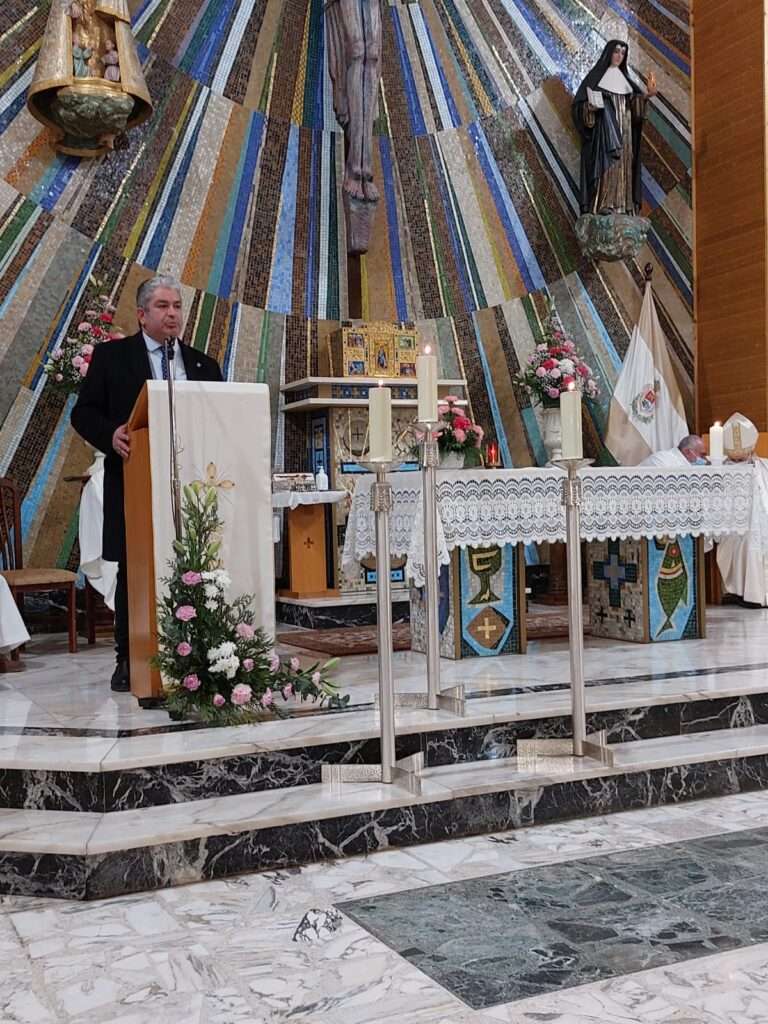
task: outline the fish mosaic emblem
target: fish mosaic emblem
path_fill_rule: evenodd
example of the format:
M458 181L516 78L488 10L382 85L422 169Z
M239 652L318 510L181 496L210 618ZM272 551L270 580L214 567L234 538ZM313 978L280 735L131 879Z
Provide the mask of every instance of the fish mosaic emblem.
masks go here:
M658 550L664 550L663 560L657 578L657 592L662 610L666 616L666 620L657 633L657 637L666 631L674 628L672 618L680 603L686 601L688 593L688 573L677 536L669 540L655 541Z

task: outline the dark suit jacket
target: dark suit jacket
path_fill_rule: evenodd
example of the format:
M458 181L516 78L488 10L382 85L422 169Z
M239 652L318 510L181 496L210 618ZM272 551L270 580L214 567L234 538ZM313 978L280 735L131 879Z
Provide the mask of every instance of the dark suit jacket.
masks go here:
M126 423L145 381L154 378L143 336L140 332L130 337L102 343L95 347L88 373L84 379L71 418L72 426L87 441L105 454L103 558L120 562L125 559L125 531L122 460L112 448L112 437L118 426ZM219 381L223 379L219 365L214 359L181 343L180 348L188 380Z

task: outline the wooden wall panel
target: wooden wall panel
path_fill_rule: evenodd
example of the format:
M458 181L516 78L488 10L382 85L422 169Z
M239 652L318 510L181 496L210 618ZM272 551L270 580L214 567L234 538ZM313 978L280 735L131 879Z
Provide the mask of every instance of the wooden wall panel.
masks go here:
M700 430L738 410L751 418L762 432L768 429L768 384L766 260L766 133L765 0L693 0L693 104L696 356L697 425Z

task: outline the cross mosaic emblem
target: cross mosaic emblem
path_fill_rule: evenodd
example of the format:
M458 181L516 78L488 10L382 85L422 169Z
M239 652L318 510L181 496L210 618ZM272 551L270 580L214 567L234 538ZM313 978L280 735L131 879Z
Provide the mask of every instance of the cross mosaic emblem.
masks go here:
M606 561L597 561L593 563L593 580L607 582L609 589L609 604L611 608L620 608L622 587L626 584L637 582L639 577L639 566L635 563L627 563L622 560L620 550L620 541L611 539L608 543L608 556Z

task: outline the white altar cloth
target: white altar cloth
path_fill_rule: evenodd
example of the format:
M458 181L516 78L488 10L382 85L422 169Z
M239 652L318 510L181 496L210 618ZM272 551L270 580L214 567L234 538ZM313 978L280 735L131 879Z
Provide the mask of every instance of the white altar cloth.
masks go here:
M580 533L585 540L651 537L671 534L719 536L750 533L754 490L753 466L730 466L669 469L629 467L583 469L579 475L583 484ZM534 469L517 470L473 470L439 471L437 485L438 553L441 564L449 563L451 550L457 548L565 540L565 511L561 503L561 486L566 472L558 468ZM423 585L424 573L421 473L392 473L394 507L390 523L392 555L407 558L408 574L416 585ZM370 509L371 475L358 479L346 531L342 565L350 568L375 551L375 518ZM768 543L761 535L756 542Z
M3 655L28 642L30 638L16 604L11 594L10 588L5 578L0 574L0 654Z

